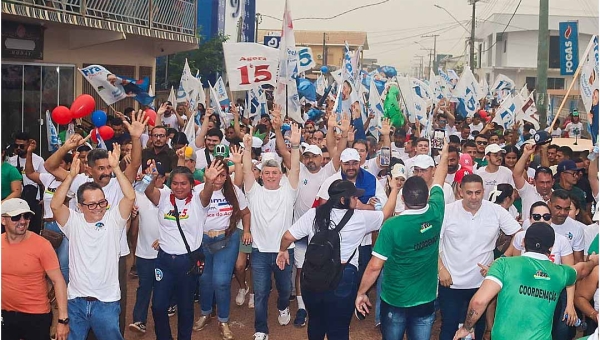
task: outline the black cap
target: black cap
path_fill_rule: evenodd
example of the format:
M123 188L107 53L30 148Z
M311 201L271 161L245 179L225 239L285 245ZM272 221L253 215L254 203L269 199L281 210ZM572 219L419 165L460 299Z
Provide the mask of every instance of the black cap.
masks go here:
M542 145L547 144L552 142L552 137L550 133L544 130L539 130L533 135L533 139L534 139L536 145Z
M554 245L555 237L555 232L553 228L548 224L543 222L534 222L527 230L525 236L525 245L526 251L530 251L538 253L546 254L550 254L550 248Z
M357 188L353 183L347 180L342 180L341 179L333 181L328 190L329 197L348 197L352 196L356 197L360 197L365 194L365 190Z
M559 163L557 167L557 173L559 174L565 171L577 171L581 170L581 169L577 167L576 163L572 160L564 160Z

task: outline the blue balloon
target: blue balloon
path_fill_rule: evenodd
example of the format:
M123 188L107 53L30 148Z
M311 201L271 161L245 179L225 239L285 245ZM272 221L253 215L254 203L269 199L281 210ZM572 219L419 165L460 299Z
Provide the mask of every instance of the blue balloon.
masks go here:
M309 120L315 122L319 119L321 118L324 113L324 112L319 110L315 108L311 108L307 113Z
M380 71L384 73L386 77L391 78L392 78L395 76L397 76L397 72L394 66L382 66L380 69Z
M328 72L328 67L326 66L322 66L321 69L320 69L323 74L329 73Z
M91 120L95 127L100 127L106 125L107 119L107 113L101 110L97 110L92 113Z

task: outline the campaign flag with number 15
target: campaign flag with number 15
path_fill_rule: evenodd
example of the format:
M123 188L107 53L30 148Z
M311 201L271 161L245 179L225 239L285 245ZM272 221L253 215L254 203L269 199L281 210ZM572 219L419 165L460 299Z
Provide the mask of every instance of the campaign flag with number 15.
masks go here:
M250 90L262 85L269 84L275 86L277 71L279 60L279 50L255 43L245 43L223 43L224 54L227 73L229 80L229 86L231 91L239 91Z

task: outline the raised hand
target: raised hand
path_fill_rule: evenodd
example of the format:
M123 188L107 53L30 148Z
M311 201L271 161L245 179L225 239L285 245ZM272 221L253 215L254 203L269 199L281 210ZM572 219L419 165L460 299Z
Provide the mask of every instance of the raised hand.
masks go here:
M332 129L338 127L338 123L337 123L335 115L334 115L331 114L326 117L327 121L327 123L328 129Z
M348 134L347 141L351 143L354 142L356 129L352 126L350 126L348 130Z
M108 156L109 166L113 169L119 168L120 157L121 151L121 146L117 143L113 143L113 151L108 151Z
M249 128L249 133L245 134L243 140L244 146L246 150L251 150L252 146L252 140L253 128L251 125Z
M387 118L383 118L382 120L382 124L381 128L377 128L381 135L384 136L389 136L391 131L391 124L389 119Z
M298 124L294 123L291 126L291 133L290 142L292 146L298 146L300 143L301 134L301 130Z
M536 147L536 145L529 144L525 144L524 146L523 153L524 154L527 156L529 156L535 153Z
M143 111L140 109L136 115L134 111L131 114L132 123L130 123L126 120L123 121L124 126L125 125L131 136L131 137L140 138L145 131L146 125L149 119Z
M70 172L69 172L72 178L73 178L79 174L80 169L81 165L81 161L79 158L79 153L77 152L76 151L73 155L73 160L70 168Z
M342 133L349 132L351 125L351 121L350 117L348 113L343 113L341 117L340 125L339 127Z
M35 139L29 139L26 152L29 153L33 153L37 147L37 143Z
M156 163L154 159L149 159L147 162L148 167L146 168L145 173L151 175L155 175L157 174L157 170Z
M63 145L63 146L69 150L72 150L83 144L91 137L91 132L85 139L79 134L75 133L68 138Z
M168 108L168 105L165 101L164 103L162 103L157 112L157 115L161 115L165 113Z
M242 163L243 153L243 149L240 147L236 146L232 146L230 149L230 157L227 159L233 162L235 164L240 164Z
M185 157L185 152L187 145L183 146L183 147L176 150L176 154L179 159L184 159Z
M216 159L211 162L211 163L210 167L206 167L204 175L206 183L211 184L212 184L217 177L224 171L224 167L223 162L217 159Z

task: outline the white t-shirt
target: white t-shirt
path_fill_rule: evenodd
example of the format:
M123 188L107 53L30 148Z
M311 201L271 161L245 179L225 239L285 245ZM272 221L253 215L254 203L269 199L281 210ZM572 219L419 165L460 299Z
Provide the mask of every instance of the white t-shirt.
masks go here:
M23 179L23 185L32 185L38 188L38 184L32 180L27 177L24 171L26 159L21 156L18 161L20 168L17 165L17 154L8 159L8 163L14 166L19 170L22 175ZM40 173L45 173L47 172L44 166L44 159L36 154L32 154L32 160L34 171ZM37 199L40 200L42 199L38 191Z
M121 297L118 275L118 267L120 252L120 246L119 242L126 225L127 220L122 218L118 208L108 210L100 222L87 223L82 213L70 209L69 219L64 226L59 226L69 241L69 274L68 299L73 299L79 297L94 297L103 302L110 302L119 301Z
M575 123L571 122L570 123L569 122L565 128L565 129L568 133L569 138L575 138L576 136L581 139L581 135L583 130L583 126L582 122Z
M375 157L365 161L365 163L360 167L366 170L373 175L377 177L381 169L378 162L377 157Z
M527 182L525 182L522 188L517 190L522 201L522 217L524 221L529 220L530 216L530 210L532 205L537 202L542 201L546 203L550 201L544 201L542 197L538 192L535 187Z
M288 181L281 181L280 187L275 190L269 190L255 182L246 195L248 200L251 213L251 233L253 237L253 248L257 248L261 253L275 253L279 252L280 243L283 235L292 225L293 213L293 209L297 195L297 189L293 189ZM294 248L292 244L289 248Z
M580 251L584 250L585 243L584 238L584 229L585 225L577 221L567 217L565 221L562 225L557 225L553 223L549 223L555 231L555 232L566 237L572 247L573 251ZM530 219L523 221L523 229L526 230L531 224Z
M559 128L557 128L553 130L552 129L551 136L554 138L561 138L562 134L562 130Z
M340 231L340 250L342 262L347 262L354 252L356 251L350 262L358 268L358 248L366 234L379 230L383 222L384 217L383 212L379 211L353 210L355 211L347 223ZM309 244L315 233L314 228L314 222L316 209L311 208L298 220L292 226L289 231L295 239L300 239L307 236ZM332 209L331 214L331 222L336 224L340 222L347 210L343 209Z
M445 183L450 184L450 185L453 184L455 176L456 173L451 173L453 174L447 174L445 179ZM459 168L460 170L460 167Z
M456 201L456 197L454 194L454 192L451 185L447 183L444 183L443 186L444 198L445 204L449 204L454 202Z
M484 126L484 125L481 121L479 124L475 125L472 123L469 125L470 129L471 132L476 131L482 132L481 131L483 130Z
M136 204L138 207L139 228L136 248L135 251L135 256L145 259L154 259L157 257L158 251L151 246L153 242L159 239L159 222L156 217L158 213L158 208L149 200L145 194L136 191Z
M453 203L446 205L443 224L440 239L440 256L444 265L451 274L453 283L451 288L458 289L466 289L479 288L484 278L480 273L480 269L477 264L490 265L494 259L493 251L500 229L507 235L514 235L520 228L519 224L502 206L483 200L481 206L474 216L463 208L462 199Z
M562 235L555 233L555 240L549 258L552 261L556 264L562 264L562 260L561 257L566 256L573 254L573 251L570 245L568 240ZM523 242L525 235L525 231L521 231L514 235L513 240L513 245L516 249L521 251L521 255L525 253L525 247L523 246Z
M395 142L391 143L391 150L393 151L397 151L399 154L401 159L404 161L409 158L409 155L405 152L405 148L403 147L398 147L394 144L396 143Z
M196 151L196 164L195 168L198 169L202 169L207 167L208 165L206 157L205 148L201 148ZM209 156L211 162L214 159L213 152L209 152Z
M43 206L44 210L43 217L45 219L54 217L52 211L50 207L50 204L55 192L58 187L62 182L57 180L52 174L48 173L40 173L39 178L43 185L45 189L43 196Z
M210 202L204 226L204 232L211 230L226 230L229 226L230 219L233 213L233 207L226 199L221 189L218 191L213 191ZM245 209L249 206L245 196L240 188L234 185L233 185L235 193L237 197L239 209L240 211ZM205 184L203 183L195 187L197 192L201 192L204 188Z
M493 191L495 186L499 184L507 183L514 187L515 186L511 170L504 166L500 166L497 172L491 173L486 171L488 166L486 166L475 170L475 174L479 175L483 179L484 191L484 199L489 200L490 193Z
M274 139L269 139L269 140L266 144L262 145L262 153L274 152L275 153L277 152L276 147L276 140Z
M166 127L167 128L173 128L179 131L179 126L177 117L175 113L173 113L168 117L167 117L163 115L162 118L162 125Z
M296 221L313 206L317 194L322 183L329 177L336 173L333 162L329 162L316 173L314 174L309 171L304 164L300 164L300 174L298 188L298 195L294 207L294 214L293 221Z
M107 211L112 207L118 207L119 202L124 196L120 186L116 178L111 178L108 184L102 188L105 198L108 202ZM73 180L69 190L76 194L79 187L85 183L89 182L93 182L93 178L89 177L84 174L78 174ZM121 251L120 256L125 256L131 254L127 240L127 232L125 228L122 232L120 243L120 249ZM80 211L77 205L77 199L75 194L75 198L71 199L69 203L69 208L75 211Z
M159 221L159 241L160 247L165 253L173 255L180 255L188 253L178 228L174 212L174 208L171 202L171 190L166 188L159 189L160 193L157 216ZM200 191L194 188L191 193L192 199L186 205L186 199L174 199L177 205L181 227L192 252L199 248L201 245L208 206L203 208L200 198Z

